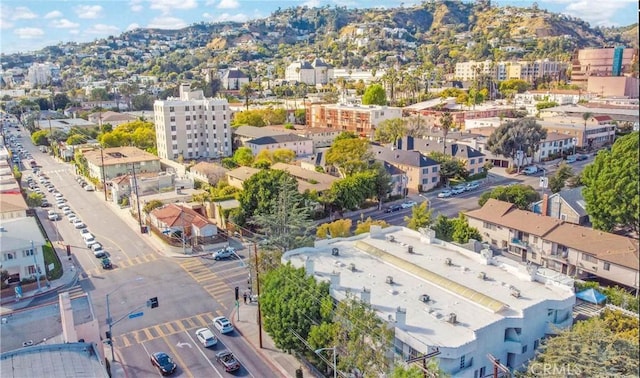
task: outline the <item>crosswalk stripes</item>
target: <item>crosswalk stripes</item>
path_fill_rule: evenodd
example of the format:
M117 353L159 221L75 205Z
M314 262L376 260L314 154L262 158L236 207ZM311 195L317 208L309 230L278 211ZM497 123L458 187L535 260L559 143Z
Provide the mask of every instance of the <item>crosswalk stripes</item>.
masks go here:
M155 261L159 258L159 255L155 253L143 255L123 260L119 260L111 261L115 269L127 268ZM101 268L96 268L88 271L87 270L87 274L92 275L96 275L108 271Z
M179 319L164 323L151 326L141 329L129 332L122 335L114 336L114 346L121 348L125 348L136 344L140 344L152 340L182 332L202 327L211 327L213 318L224 315L219 309L214 312L209 312L195 315L187 318Z
M206 291L225 309L227 309L222 297L225 294L231 291L231 289L217 273L213 272L198 259L188 259L180 263L180 266Z
M80 285L75 285L65 291L69 293L69 298L72 299L78 298L83 296L87 294L85 292Z

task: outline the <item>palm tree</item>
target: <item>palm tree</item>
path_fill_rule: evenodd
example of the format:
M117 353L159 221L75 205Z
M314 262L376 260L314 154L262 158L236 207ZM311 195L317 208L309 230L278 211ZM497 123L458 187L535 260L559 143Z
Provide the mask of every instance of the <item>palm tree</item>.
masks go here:
M245 99L245 104L246 110L249 110L249 97L254 93L253 89L249 83L246 83L241 86L239 94L240 93Z
M582 114L582 117L584 121L583 136L583 147L584 149L587 145L587 141L588 141L586 132L587 122L593 115L591 112L586 112Z
M446 139L449 132L453 125L453 118L450 112L446 112L441 116L440 121L440 127L442 131L443 135L443 154L446 155Z

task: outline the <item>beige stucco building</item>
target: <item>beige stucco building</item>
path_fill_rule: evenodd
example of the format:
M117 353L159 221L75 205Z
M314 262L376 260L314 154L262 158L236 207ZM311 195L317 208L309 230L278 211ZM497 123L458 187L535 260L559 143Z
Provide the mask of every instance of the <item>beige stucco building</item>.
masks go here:
M87 162L87 166L89 171L89 176L98 179L101 183L105 178L108 182L113 178L132 173L135 168L135 174L152 173L157 173L161 171L160 159L156 156L135 147L112 147L114 148L97 149L84 152L84 156Z

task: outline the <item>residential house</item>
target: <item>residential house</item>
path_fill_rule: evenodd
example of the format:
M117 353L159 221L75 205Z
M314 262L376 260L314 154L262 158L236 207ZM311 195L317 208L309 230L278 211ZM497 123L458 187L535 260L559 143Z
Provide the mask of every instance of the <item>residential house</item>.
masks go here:
M559 157L560 156L572 154L577 146L577 138L563 133L553 132L547 132L547 137L539 143L537 151L534 152L533 162L539 162Z
M217 227L213 224L209 222L207 218L188 207L178 205L171 203L155 209L150 212L148 218L151 225L162 232L171 233L183 233L190 238L196 237L201 238L211 238L216 236L218 232Z
M233 143L234 149L244 146L247 147L246 143L251 140L258 138L266 137L271 136L277 136L287 134L282 130L277 130L272 128L264 127L258 127L252 126L244 125L233 129Z
M0 192L0 220L4 221L11 219L23 218L27 216L28 207L26 202L19 189L19 188L13 190Z
M375 160L384 161L406 173L407 180L406 187L408 190L416 192L423 192L434 188L440 184L440 164L418 151L412 151L396 150L372 144L371 149Z
M97 179L101 182L110 180L117 177L130 173L142 174L143 173L158 173L161 171L160 158L154 155L135 147L124 146L86 151L82 154L86 158L89 176Z
M637 240L569 223L562 220L518 209L512 204L490 198L482 208L465 213L470 226L478 229L484 240L494 248L515 255L523 262L535 264L572 276L586 278L592 275L635 290L639 289L640 267L638 245Z
M219 165L214 163L204 162L199 162L190 168L189 173L194 179L207 183L211 185L217 185L218 182L226 177L226 172L229 170Z
M287 129L280 126L266 126L262 128L267 129L287 134L293 134L313 140L313 145L314 151L319 148L324 148L331 147L335 139L342 131L331 128L315 127L297 127L293 129Z
M88 121L100 126L107 124L110 124L114 128L122 124L129 123L138 120L138 118L130 114L126 113L121 113L111 111L99 112L93 113L88 116Z
M34 217L20 217L22 218L3 219L0 228L0 244L1 262L2 270L6 270L11 278L19 281L26 278L35 278L39 276L43 276L47 273L43 252L43 246L47 243Z
M243 183L252 176L260 171L260 169L251 167L239 167L237 168L226 172L227 181L230 185L239 189L243 189Z
M602 115L591 116L585 123L583 117L547 117L542 120L536 120L540 125L549 132L564 134L576 139L576 146L582 148L596 148L613 144L615 139L616 125L612 123L611 117Z
M565 221L569 223L585 226L590 226L589 216L586 210L586 203L582 195L582 191L584 187L576 187L578 188L564 189L559 192L549 195L547 194L543 195L543 199L534 203L532 208L535 213L544 215Z
M271 166L271 169L283 170L292 175L298 182L298 191L303 192L307 191L314 192L321 194L330 189L333 183L340 178L326 174L305 169L297 165L282 163L276 163Z
M410 151L413 150L421 152L427 156L433 152L442 153L455 159L463 162L467 171L472 175L484 172L485 155L477 150L465 144L436 142L432 140L419 138L414 138L410 136L404 136L398 143L398 149Z
M551 117L562 117L582 119L583 114L590 113L594 116L609 116L614 121L619 122L639 122L640 114L637 103L632 106L620 106L609 103L596 103L585 106L580 104L576 105L564 105L541 110L539 116L544 119Z
M249 84L249 78L244 72L237 68L232 68L227 70L222 74L221 79L221 83L223 88L227 90L237 90L241 89L244 84Z
M402 109L397 107L392 107L372 105L338 104L306 104L306 125L313 128L327 128L339 131L349 131L364 137L373 137L376 127L383 121L402 117Z
M313 153L313 140L292 134L284 134L282 135L267 136L253 139L246 142L246 147L250 148L254 156L256 156L263 150L267 150L272 151L278 149L288 149L293 151L298 156L306 156Z

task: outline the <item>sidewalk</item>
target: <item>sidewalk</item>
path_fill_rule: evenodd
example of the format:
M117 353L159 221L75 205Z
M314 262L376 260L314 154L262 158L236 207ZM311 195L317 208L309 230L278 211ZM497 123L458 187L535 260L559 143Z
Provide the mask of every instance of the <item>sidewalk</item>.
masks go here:
M273 375L263 375L263 377L276 377L291 378L296 376L296 370L301 369L304 377L315 377L311 371L294 356L283 352L278 349L271 338L263 329L262 334L262 347L260 349L258 319L258 303L250 303L244 304L241 299L239 308L234 308L229 319L234 325L236 332L242 336L256 351L262 358L266 364L271 366ZM239 311L239 321L237 311Z

